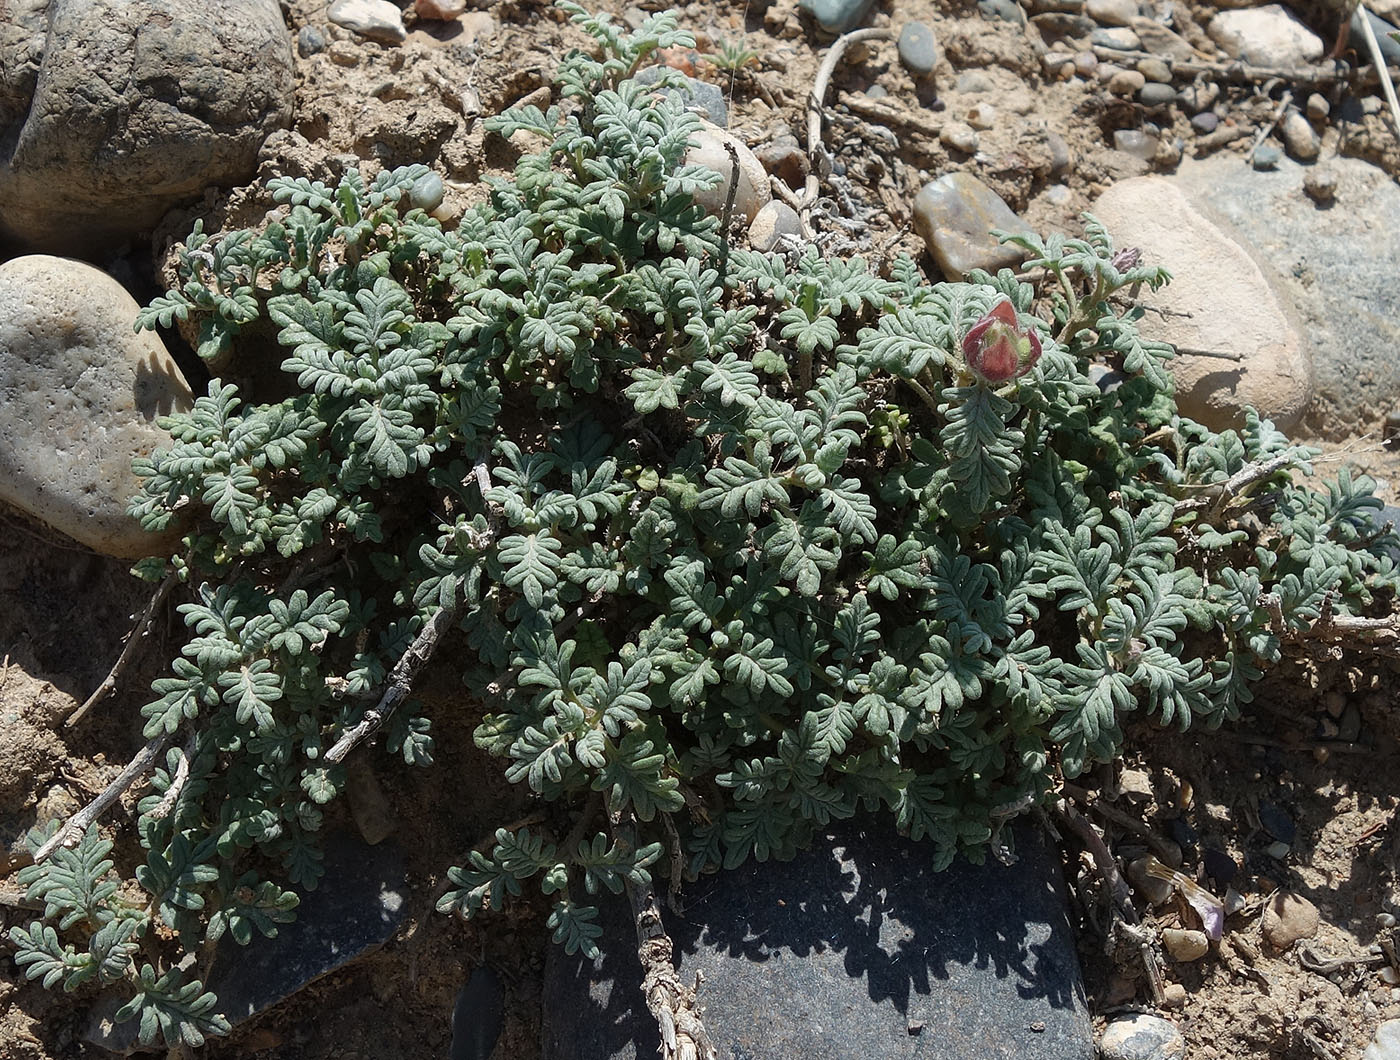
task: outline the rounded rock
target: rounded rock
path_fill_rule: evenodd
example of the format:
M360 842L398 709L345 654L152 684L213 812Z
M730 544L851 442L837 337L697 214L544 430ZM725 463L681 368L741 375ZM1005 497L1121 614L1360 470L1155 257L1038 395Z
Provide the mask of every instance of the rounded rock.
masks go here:
M734 169L729 150L731 146L738 161L738 183L735 193L733 209L748 225L772 198L768 174L753 152L738 138L710 123L702 121L701 129L691 137L691 146L685 157L686 164L703 165L719 173L722 179L714 187L697 192L694 197L697 203L718 218L723 214Z
M987 103L980 103L969 109L966 115L967 124L976 130L989 130L995 127L998 116L994 106Z
M1106 1027L1099 1045L1102 1060L1183 1060L1186 1050L1185 1040L1179 1029L1169 1021L1150 1015L1143 1014L1115 1020Z
M132 329L139 306L116 280L92 266L65 258L31 254L0 264L0 498L100 553L132 559L161 551L168 541L145 531L126 512L127 503L139 490L140 482L131 469L132 459L172 445L171 436L155 422L158 417L191 407L191 390L157 335Z
M1377 1029L1374 1037L1362 1054L1361 1060L1400 1060L1400 1019L1393 1019L1382 1023Z
M1189 962L1197 960L1209 951L1209 941L1204 932L1192 930L1174 929L1165 929L1162 933L1163 946L1173 959L1182 962Z
M1321 94L1314 92L1307 98L1305 106L1307 115L1310 120L1320 123L1325 121L1330 113L1330 104Z
M666 95L677 98L686 108L696 112L713 124L721 128L727 128L729 113L724 91L720 86L681 73L665 66L649 66L639 71L634 80L642 84L653 84L669 73L673 82L679 82L664 90Z
M905 24L898 38L897 49L900 60L909 71L917 77L924 77L932 73L938 61L938 50L937 43L933 30L924 22L914 21Z
M466 11L466 0L415 0L413 7L419 18L424 19L442 21L449 21L457 18Z
M799 7L811 13L822 30L828 33L838 35L843 34L855 28L865 17L873 5L873 0L799 0Z
M1098 46L1121 51L1134 51L1140 48L1142 42L1133 30L1126 27L1116 27L1096 30L1090 36L1091 43Z
M940 140L944 145L964 154L975 154L980 144L979 137L972 127L962 122L952 122L942 128L940 135Z
M1177 382L1177 400L1183 415L1216 429L1242 426L1247 405L1285 431L1298 421L1313 397L1312 348L1305 339L1292 300L1274 284L1240 243L1205 217L1172 179L1147 176L1117 182L1090 207L1121 245L1141 247L1148 262L1173 263L1174 282L1158 292L1144 293L1143 337L1194 350L1209 351L1217 356L1178 355L1168 365ZM1220 354L1230 354L1229 372L1222 371Z
M292 46L277 0L229 0L213 5L191 0L65 0L48 4L49 16L33 42L41 61L11 72L0 98L0 233L33 251L95 255L151 230L170 209L198 198L209 187L245 184L256 171L259 149L269 133L290 126L295 86Z
M1160 905L1169 900L1174 893L1174 887L1172 883L1152 875L1149 870L1150 860L1144 857L1136 859L1128 864L1126 874L1136 890L1154 906Z
M1084 11L1099 24L1106 26L1128 26L1139 14L1137 0L1087 0Z
M754 250L765 253L778 249L785 242L802 236L802 224L799 216L793 208L781 200L774 199L761 208L749 228L749 243Z
M1150 82L1170 84L1173 80L1171 69L1166 62L1154 57L1150 57L1139 60L1136 65L1136 69Z
M1204 111L1193 116L1190 122L1193 130L1200 135L1206 135L1215 131L1219 124L1219 117L1211 111Z
M1314 937L1319 929L1320 917L1317 907L1307 898L1288 892L1278 892L1265 906L1261 922L1263 937L1278 950L1286 949L1298 941Z
M1115 95L1124 96L1130 96L1140 91L1146 83L1146 78L1139 72L1135 70L1119 70L1112 75L1107 83L1108 90Z
M1085 78L1095 78L1099 65L1099 60L1093 51L1084 51L1075 54L1073 61L1076 73Z
M1027 226L996 193L970 173L953 172L934 180L922 189L913 204L914 226L945 278L951 281L961 280L968 272L979 268L995 274L1002 267L1013 268L1023 261L1024 251L1013 245L1003 244L989 233L994 229L1020 234L1028 232Z
M1311 198L1322 205L1334 201L1338 185L1338 178L1335 172L1330 167L1321 166L1312 168L1305 172L1303 179L1303 190Z
M1171 85L1157 82L1148 82L1138 92L1138 99L1145 106L1151 108L1165 106L1173 103L1177 95Z
M306 58L319 53L327 47L327 39L320 28L310 25L305 25L299 30L297 36L297 45L298 53L301 57Z
M441 205L445 192L444 182L438 174L429 172L415 181L408 193L409 206L431 213Z
M1298 111L1290 111L1280 124L1280 133L1290 156L1299 161L1308 162L1316 159L1320 150L1320 141L1308 120Z
M389 0L334 0L326 14L331 22L368 39L387 44L398 44L406 39L407 33L399 8Z
M1276 169L1282 158L1282 152L1277 146L1265 143L1258 146L1255 150L1251 159L1252 168L1259 171L1267 171Z
M1157 137L1140 130L1116 130L1113 137L1115 149L1145 161L1151 162L1157 152L1159 141Z

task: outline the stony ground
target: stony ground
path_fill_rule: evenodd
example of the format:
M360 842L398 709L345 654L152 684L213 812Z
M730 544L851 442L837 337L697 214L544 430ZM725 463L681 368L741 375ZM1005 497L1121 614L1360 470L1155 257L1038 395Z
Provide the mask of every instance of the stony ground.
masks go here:
M1126 866L1151 853L1222 897L1230 887L1239 897L1224 940L1194 960L1164 959L1159 995L1135 952L1104 953L1100 884L1072 843L1066 845L1091 1009L1099 1018L1137 1009L1162 1012L1180 1024L1193 1057L1355 1060L1382 1020L1400 1017L1393 939L1400 898L1396 681L1388 664L1364 659L1352 666L1324 660L1265 685L1250 716L1218 734L1135 733L1126 774L1107 770L1087 780L1081 802ZM1196 3L1150 0L1141 13L1169 21L1206 72L1176 79L1174 94L1148 92L1152 38L1138 34L1142 53L1111 63L1101 34L1119 20L1094 0L1095 24L1074 0L1037 0L1025 11L1007 0L947 3L880 4L861 24L892 27L917 19L931 27L941 52L932 78L912 78L889 41L853 52L832 83L826 141L836 160L829 210L844 238L869 253L924 252L913 226L912 201L927 180L954 169L976 173L1035 229L1072 231L1075 217L1112 183L1150 171L1169 173L1191 156L1225 152L1239 158L1276 113L1284 92L1322 99L1309 110L1321 160L1348 154L1400 175L1400 150L1373 91L1333 78L1304 84L1230 68L1205 31L1217 9ZM394 811L415 897L400 935L376 954L316 984L208 1051L212 1057L444 1056L454 997L471 970L485 963L499 974L508 996L499 1058L538 1057L540 975L547 941L541 910L527 905L483 924L461 924L430 912L445 868L521 808L462 726L440 726L439 766L408 776L385 760L373 781ZM333 179L349 161L365 166L429 162L447 179L446 218L479 196L481 176L509 168L516 148L484 132L480 119L544 88L559 57L583 39L548 5L506 0L446 23L413 20L404 44L384 47L327 24L321 2L284 3L300 45L294 127L267 142L259 177L282 173ZM54 541L50 533L8 515L0 546L0 656L0 839L7 845L33 819L66 815L100 789L139 745L140 664L120 692L75 729L57 724L105 674L142 595L121 564ZM723 90L731 129L781 173L800 179L805 102L827 43L792 0L761 7L696 2L681 10L702 54L730 41L754 50L758 62L729 77L695 55L672 59ZM0 964L0 1060L52 1060L83 1055L84 1004L19 983L9 962ZM131 274L152 277L197 215L211 228L250 224L268 207L252 183L170 216L154 242L124 259ZM1308 425L1346 459L1380 477L1388 500L1400 482L1394 456L1377 445L1384 409L1342 406ZM1265 938L1266 907L1277 889L1308 899L1321 918L1315 935L1282 952ZM1191 928L1190 912L1175 897L1154 908L1147 883L1134 902L1151 929ZM437 672L426 695L436 712L463 711L450 673ZM20 921L5 848L0 848L0 924ZM1336 34L1335 15L1319 9L1299 12L1329 47ZM184 360L197 389L200 367Z

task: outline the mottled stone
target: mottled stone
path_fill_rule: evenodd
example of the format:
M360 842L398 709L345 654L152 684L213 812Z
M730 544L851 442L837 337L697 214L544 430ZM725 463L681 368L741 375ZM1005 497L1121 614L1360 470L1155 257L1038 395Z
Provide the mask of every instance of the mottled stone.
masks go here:
M706 1026L721 1056L813 1060L967 1060L974 1057L1025 1060L1088 1060L1094 1055L1056 858L1040 833L1029 826L1015 829L1019 864L972 866L961 860L943 873L931 872L929 846L898 838L886 822L847 822L819 831L814 848L788 863L748 864L687 887L684 918L665 914L683 983L703 972L700 996ZM542 1054L556 1060L632 1060L657 1056L657 1030L642 998L631 917L625 899L604 895L602 956L596 963L568 957L556 946L547 958Z
M142 530L125 508L141 484L130 468L133 458L173 444L169 434L155 424L157 417L189 408L192 400L188 385L156 334L132 330L139 306L114 279L94 267L67 259L34 254L0 264L0 498L99 552L129 559L160 551L168 540Z
M1106 86L1114 95L1129 96L1134 94L1144 87L1146 80L1143 74L1135 70L1120 69L1113 73L1108 80Z
M1027 226L996 193L971 174L951 172L925 186L914 201L914 226L944 276L950 280L960 280L973 268L995 272L1001 268L1015 268L1023 260L1023 250L1014 246L1001 244L990 232L995 229L1014 234L1028 233Z
M1307 119L1298 111L1290 111L1280 123L1279 132L1291 157L1299 161L1311 161L1317 158L1320 150L1320 140Z
M1140 1014L1112 1021L1105 1030L1099 1046L1102 1060L1182 1060L1186 1051L1184 1037L1175 1025L1161 1018L1145 1014Z
M1209 940L1203 931L1167 928L1162 933L1163 945L1167 952L1174 960L1182 962L1192 962L1204 956L1209 951Z
M976 131L968 123L955 121L947 124L940 130L940 142L957 152L968 155L975 154L980 146L980 139Z
M1170 84L1173 78L1171 70L1167 63L1156 57L1138 60L1135 68L1143 75L1148 82L1166 84Z
M1210 221L1192 205L1176 182L1160 177L1143 177L1121 182L1104 193L1092 208L1120 245L1140 247L1147 262L1170 268L1174 281L1156 293L1141 293L1148 310L1141 327L1144 335L1185 349L1168 364L1176 378L1178 404L1184 414L1216 429L1243 424L1243 407L1252 406L1284 430L1298 422L1312 395L1312 357L1297 325L1291 300L1279 291L1241 244Z
M259 147L270 133L290 124L295 86L292 47L277 0L224 0L212 5L195 0L51 0L46 18L17 44L0 31L0 236L30 250L95 257L124 241L149 232L171 208L197 199L208 186L245 184L256 171Z
M327 47L327 40L322 30L316 26L306 25L299 30L297 36L297 43L298 53L301 57L306 58L319 53Z
M1400 1060L1400 1020L1388 1020L1378 1027L1374 1037L1362 1055L1361 1060Z
M1323 54L1323 41L1278 3L1264 6L1218 12L1207 25L1208 34L1229 56L1254 65L1287 68L1317 61Z
M1190 123L1194 131L1201 135L1206 135L1215 131L1219 125L1219 117L1211 111L1204 111L1193 116Z
M1015 0L978 0L977 7L983 17L992 20L1006 21L1015 25L1024 25L1026 20L1025 13Z
M1329 204L1334 201L1339 183L1336 171L1327 166L1318 166L1307 171L1303 178L1303 191L1320 205Z
M1282 151L1276 145L1265 143L1256 147L1250 159L1252 168L1257 171L1271 171L1276 169L1282 159Z

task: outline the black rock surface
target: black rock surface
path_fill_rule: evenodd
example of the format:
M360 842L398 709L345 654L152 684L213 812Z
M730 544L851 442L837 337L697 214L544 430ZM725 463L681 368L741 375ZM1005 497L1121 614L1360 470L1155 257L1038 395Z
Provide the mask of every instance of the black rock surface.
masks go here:
M898 837L887 823L864 821L834 825L810 850L788 864L752 864L688 885L683 919L667 913L682 982L701 972L704 1021L722 1060L893 1060L899 1058L1090 1060L1094 1050L1057 857L1039 830L1029 825L1015 829L1018 863L973 866L962 860L941 874L931 871L932 848ZM596 963L551 950L544 992L543 1055L554 1060L627 1060L657 1056L658 1033L643 1001L631 919L624 898L607 896L601 903L605 950Z

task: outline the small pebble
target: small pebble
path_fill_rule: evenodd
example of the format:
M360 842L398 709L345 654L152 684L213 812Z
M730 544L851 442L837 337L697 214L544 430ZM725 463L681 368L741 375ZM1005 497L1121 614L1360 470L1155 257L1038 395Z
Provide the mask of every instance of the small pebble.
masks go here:
M944 145L966 154L975 154L980 142L977 133L967 124L960 122L953 122L944 126L940 134L940 140Z
M1149 135L1140 130L1115 130L1114 135L1114 145L1116 149L1145 161L1151 161L1157 152L1158 144L1157 138Z
M1386 911L1376 915L1376 922L1381 929L1386 929L1393 928L1397 922L1397 917L1393 914Z
M1203 112L1213 107L1219 97L1220 91L1219 85L1212 81L1186 86L1178 94L1178 102L1190 113Z
M388 0L335 0L328 9L327 16L330 21L366 38L389 44L403 43L407 35L399 8Z
M1378 975L1382 982L1390 986L1395 986L1400 985L1400 973L1393 967L1386 965L1379 969Z
M1065 140L1057 133L1051 131L1046 133L1046 145L1050 154L1050 170L1052 175L1059 176L1065 173L1070 167L1072 163L1072 158L1069 147Z
M1254 169L1260 171L1275 170L1282 158L1282 151L1277 147L1268 143L1259 145L1254 151L1251 162Z
M441 205L445 191L443 180L438 174L430 172L416 180L409 190L408 197L411 206L431 213Z
M1296 825L1290 815L1274 802L1265 799L1260 801L1258 809L1259 821L1264 830L1273 838L1290 844L1296 836Z
M1237 863L1226 852L1213 848L1206 848L1202 855L1202 860L1206 873L1218 887L1230 886L1238 871Z
M1081 51L1074 56L1073 62L1077 74L1087 79L1095 76L1099 66L1099 61L1096 55L1091 51Z
M960 280L972 269L981 268L993 273L1001 268L1018 266L1025 254L1013 245L1003 244L989 234L993 228L1008 232L1025 232L1027 226L1000 197L972 174L953 171L927 184L915 198L913 206L915 231L922 239L946 280Z
M1326 98L1318 93L1313 93L1308 96L1305 106L1308 119L1320 123L1326 120L1330 113L1330 106Z
M1137 0L1086 0L1085 12L1103 26L1127 26L1139 15Z
M924 22L914 21L905 24L899 35L897 49L900 60L909 71L917 77L925 77L933 71L937 63L938 55L937 43L933 30Z
M1169 983L1164 987L1162 1005L1163 1009L1177 1009L1184 1006L1188 996L1185 986L1179 983Z
M1147 869L1149 863L1147 858L1139 858L1129 863L1126 871L1129 879L1137 891L1154 906L1163 904L1170 899L1174 892L1173 883L1150 875Z
M445 21L456 19L466 10L466 0L414 0L414 11L422 19Z
M722 129L727 127L729 114L724 90L718 85L682 74L678 77L672 76L681 83L665 90L667 95L676 98L688 109L700 114L714 125ZM636 76L637 81L644 84L656 83L668 70L667 66L644 67Z
M1219 118L1212 111L1204 111L1193 116L1190 123L1194 131L1201 135L1205 135L1214 132L1219 124Z
M1068 205L1072 199L1071 189L1065 184L1054 184L1046 188L1043 194L1045 201L1054 207L1063 207Z
M1268 856L1277 860L1282 860L1288 857L1292 849L1290 844L1280 841L1276 841L1265 847L1265 852Z
M754 250L765 253L778 249L787 237L799 237L803 234L801 221L795 210L785 202L775 198L761 208L749 228L750 245Z
M1163 946L1174 961L1189 962L1197 960L1209 951L1209 942L1204 932L1192 930L1174 929L1165 929L1162 933Z
M1091 43L1098 46L1123 51L1134 51L1139 49L1141 44L1140 39L1134 31L1126 27L1117 27L1108 29L1096 29L1090 36Z
M1333 170L1324 166L1309 168L1304 174L1303 181L1303 191L1318 204L1328 204L1334 201L1338 184L1337 176ZM1323 751L1327 748L1318 748Z
M799 0L799 7L810 12L815 18L822 30L830 34L841 35L855 28L865 18L873 4L873 0Z
M1170 1022L1155 1016L1141 1014L1115 1020L1105 1028L1099 1047L1102 1060L1182 1060L1186 1050L1185 1040L1178 1028Z
M1052 76L1058 75L1063 67L1070 66L1072 76L1074 68L1073 55L1069 53L1060 51L1050 51L1041 56L1041 63L1047 74ZM989 82L988 88L992 87Z
M1380 1024L1373 1039L1361 1056L1361 1060L1400 1060L1400 1020L1392 1019Z
M974 94L993 91L995 87L993 80L981 69L973 69L960 72L955 81L955 90L961 93ZM1063 63L1066 58L1060 58L1058 62Z
M1146 58L1138 61L1135 68L1150 82L1170 84L1172 80L1172 75L1170 67L1160 59L1154 58Z
M1231 916L1243 910L1248 904L1247 900L1237 891L1232 887L1228 887L1224 897L1223 902L1227 916Z
M1319 138L1306 118L1298 111L1290 111L1280 124L1280 133L1291 156L1297 160L1307 162L1317 158L1320 148Z
M330 43L327 49L327 55L333 63L339 66L350 68L357 66L360 60L360 51L355 45L348 41L337 40Z
M1025 25L1026 17L1019 4L1012 0L978 0L978 10L985 18L1005 21L1017 25Z
M1355 704L1351 704L1345 710L1339 722L1338 739L1348 743L1354 743L1359 739L1361 728L1361 717L1359 707Z
M301 57L305 58L323 51L327 45L325 34L317 26L307 25L298 30L297 41L298 52Z
M997 112L991 104L981 103L969 109L966 116L967 124L977 130L988 130L994 128L997 122Z
M1111 76L1107 84L1108 90L1115 95L1124 96L1130 96L1136 93L1144 87L1146 80L1142 74L1135 70L1121 70Z
M1138 91L1138 99L1146 107L1157 107L1169 105L1175 100L1176 93L1171 85L1157 82L1149 82Z
M1305 897L1288 892L1279 892L1265 906L1261 922L1263 937L1278 950L1286 949L1299 940L1311 938L1316 935L1319 925L1319 912L1315 905Z
M881 99L886 98L889 94L887 89L883 86L877 83L870 86L865 90L865 95L871 99Z
M1118 785L1119 791L1133 799L1150 800L1153 796L1151 777L1146 771L1135 769L1124 769L1119 778Z

